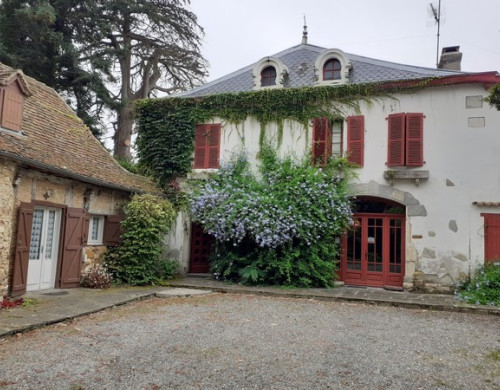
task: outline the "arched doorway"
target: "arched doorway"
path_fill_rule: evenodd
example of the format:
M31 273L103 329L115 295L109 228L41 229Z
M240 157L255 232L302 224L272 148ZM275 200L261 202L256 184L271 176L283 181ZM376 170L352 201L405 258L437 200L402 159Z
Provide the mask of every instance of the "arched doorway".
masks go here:
M370 197L358 197L354 202L353 224L343 238L340 275L345 284L350 285L384 287L402 289L405 267L405 206L385 199Z

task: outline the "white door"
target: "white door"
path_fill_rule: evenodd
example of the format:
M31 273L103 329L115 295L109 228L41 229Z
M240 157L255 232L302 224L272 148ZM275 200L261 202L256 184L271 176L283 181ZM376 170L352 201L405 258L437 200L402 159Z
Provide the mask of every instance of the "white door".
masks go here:
M51 288L55 287L55 280L58 252L60 231L61 215L61 210L54 208L36 206L34 210L30 245L30 249L27 280L27 291Z

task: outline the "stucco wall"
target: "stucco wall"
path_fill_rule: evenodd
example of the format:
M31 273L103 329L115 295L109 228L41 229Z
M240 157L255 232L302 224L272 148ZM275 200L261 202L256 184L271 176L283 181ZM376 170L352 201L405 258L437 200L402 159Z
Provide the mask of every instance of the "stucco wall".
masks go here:
M480 84L428 88L412 94L402 94L375 100L370 105L362 103L358 113L351 108L344 108L345 115L365 115L365 166L357 170L358 176L352 183L353 195L370 195L391 198L389 188L411 200L409 204L396 197L392 199L407 205L406 277L405 288L420 287L439 290L448 289L460 278L472 273L484 259L484 227L481 212L500 213L500 208L481 208L473 205L474 201L500 201L500 159L497 154L500 149L500 113L481 100L489 94ZM424 166L410 170L429 170L429 178L418 183L408 179L396 179L392 182L384 178L387 156L388 124L386 118L390 113L424 113ZM255 119L249 118L242 124L229 124L214 117L212 123L222 123L221 152L221 162L229 160L235 151L245 149L252 164L257 164L261 126ZM268 125L265 130L266 138L276 146L281 154L292 152L300 157L311 150L312 125L306 128L295 122L285 121L282 142L278 143L278 128L275 124ZM178 223L178 228L172 248L179 249L185 246L185 240L180 240L182 225ZM344 152L347 147L346 126L344 122Z

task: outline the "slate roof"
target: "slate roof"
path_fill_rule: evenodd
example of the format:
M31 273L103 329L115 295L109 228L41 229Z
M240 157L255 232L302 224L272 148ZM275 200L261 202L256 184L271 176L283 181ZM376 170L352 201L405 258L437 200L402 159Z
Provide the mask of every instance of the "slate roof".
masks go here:
M370 58L347 53L344 53L353 65L349 77L349 83L367 83L397 81L466 74L462 72L405 65ZM328 49L308 44L301 44L270 56L281 60L289 69L288 79L283 88L311 86L316 85L314 65L317 57ZM253 91L253 69L257 62L246 67L192 90L178 94L177 96L192 97L223 93Z
M53 89L25 75L21 71L10 68L0 62L0 85L7 85L16 80L27 89L23 115L22 131L20 132L0 128L0 155L46 172L109 188L133 192L159 192L158 188L149 180L141 176L132 174L124 169L118 164L65 102Z

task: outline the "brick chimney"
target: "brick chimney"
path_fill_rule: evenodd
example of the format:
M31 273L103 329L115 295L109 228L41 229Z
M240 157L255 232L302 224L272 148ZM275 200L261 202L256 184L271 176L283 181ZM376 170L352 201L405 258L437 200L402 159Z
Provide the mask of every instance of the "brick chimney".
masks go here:
M438 65L438 69L443 69L461 71L461 66L462 54L459 50L460 46L451 46L449 47L443 47L441 57Z

